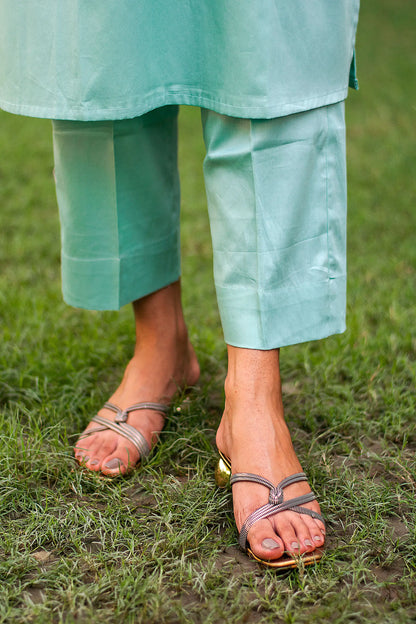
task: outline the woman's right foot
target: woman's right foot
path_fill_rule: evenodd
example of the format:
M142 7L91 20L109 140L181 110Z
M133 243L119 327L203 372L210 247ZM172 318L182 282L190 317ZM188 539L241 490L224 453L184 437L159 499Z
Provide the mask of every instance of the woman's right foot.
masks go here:
M137 336L135 353L126 368L121 384L108 401L124 410L138 403L145 402L160 403L169 406L175 394L196 384L199 378L199 367L195 352L189 340L180 305L180 296L178 292L178 282L135 303ZM97 423L91 421L75 445L75 457L79 463L91 470L110 476L124 474L140 461L139 451L133 443L110 429L89 434L90 430L97 429ZM136 410L129 413L127 423L137 429L144 437L150 449L154 446L163 427L165 418L163 413L152 410ZM114 421L115 413L105 407L97 413L103 418Z

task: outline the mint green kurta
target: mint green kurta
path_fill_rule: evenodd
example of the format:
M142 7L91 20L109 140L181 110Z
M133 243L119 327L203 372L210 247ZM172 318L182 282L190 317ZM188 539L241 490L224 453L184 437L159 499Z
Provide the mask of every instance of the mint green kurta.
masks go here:
M59 119L89 120L130 118L167 104L192 104L233 116L255 118L277 117L341 101L346 97L348 85L356 86L354 72L350 72L360 0L0 0L0 107L14 113Z

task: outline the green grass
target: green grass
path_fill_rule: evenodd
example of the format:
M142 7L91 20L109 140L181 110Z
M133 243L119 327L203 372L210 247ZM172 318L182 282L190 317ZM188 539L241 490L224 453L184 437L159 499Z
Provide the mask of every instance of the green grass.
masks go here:
M59 231L52 176L50 123L0 114L0 198L1 202L0 261L0 622L251 622L296 623L392 622L405 624L416 619L415 427L416 327L415 165L415 9L413 0L363 0L358 39L360 93L351 93L347 104L349 172L349 270L348 331L343 335L282 350L282 367L286 412L297 449L328 520L328 548L320 565L282 575L261 568L238 551L229 492L218 491L213 482L215 430L221 416L226 359L213 288L209 232L202 175L203 150L198 110L181 111L181 169L183 181L183 254L184 304L192 338L202 366L201 389L176 414L173 409L156 451L143 469L120 481L108 481L83 473L74 466L71 450L75 437L116 386L133 348L132 312L127 307L119 313L92 313L68 308L61 301L59 270Z

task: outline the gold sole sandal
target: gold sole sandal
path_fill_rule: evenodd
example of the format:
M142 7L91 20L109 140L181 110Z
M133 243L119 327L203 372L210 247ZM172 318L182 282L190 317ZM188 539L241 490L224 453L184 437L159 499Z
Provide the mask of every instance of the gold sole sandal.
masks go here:
M144 402L135 404L123 410L116 405L106 401L103 407L115 413L114 421L109 420L100 416L97 414L92 418L92 422L96 423L100 426L89 429L80 438L109 429L124 437L128 440L135 446L139 453L141 461L149 455L151 450L144 436L135 428L127 423L127 420L130 412L138 410L153 410L161 413L165 416L169 410L169 406L165 404L149 402ZM118 475L104 475L113 477Z
M322 549L317 549L311 553L307 553L294 557L287 554L276 560L267 560L260 558L253 553L248 543L247 536L250 528L258 521L269 517L283 511L289 510L308 515L325 523L323 518L320 514L302 506L303 504L313 501L316 497L313 492L284 501L283 489L291 484L307 480L305 473L296 473L284 479L276 486L264 477L250 473L239 473L231 474L231 461L219 451L220 458L215 473L215 479L218 487L223 488L229 483L232 485L237 482L248 481L260 484L268 488L270 492L269 502L250 514L242 526L239 536L239 544L242 550L255 560L265 566L278 569L287 569L314 564L322 557Z

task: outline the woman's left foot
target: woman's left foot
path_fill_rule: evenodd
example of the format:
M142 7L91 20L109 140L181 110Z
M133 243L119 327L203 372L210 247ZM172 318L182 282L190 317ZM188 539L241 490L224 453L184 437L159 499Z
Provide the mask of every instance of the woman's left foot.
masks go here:
M286 477L303 471L295 453L288 428L284 420L277 351L255 351L229 347L229 371L225 385L226 395L225 410L217 434L217 445L220 451L231 460L232 473L251 473L264 477L276 485ZM251 551L257 558L268 561L279 559L285 552L291 555L310 553L323 546L325 538L325 525L319 520L297 512L287 510L256 522L250 529L247 536ZM250 482L238 482L232 485L235 521L239 532L248 516L269 501L269 490L265 486ZM284 501L312 492L308 484L304 481L287 486L284 490ZM317 513L321 513L317 500L301 505ZM234 354L239 356L239 365L235 366Z

